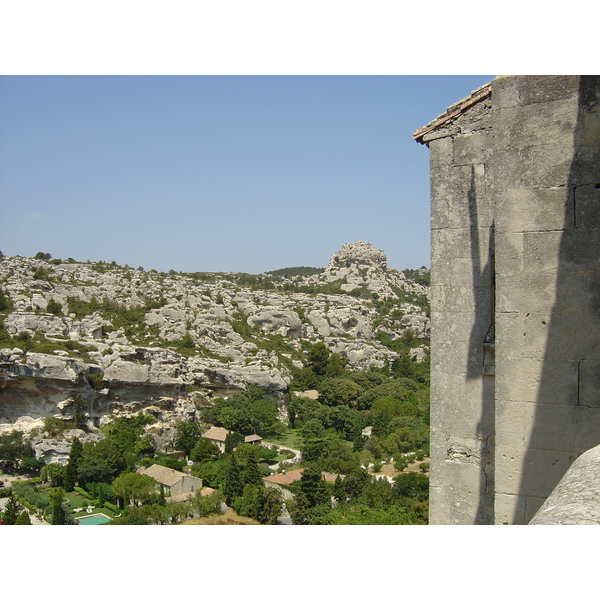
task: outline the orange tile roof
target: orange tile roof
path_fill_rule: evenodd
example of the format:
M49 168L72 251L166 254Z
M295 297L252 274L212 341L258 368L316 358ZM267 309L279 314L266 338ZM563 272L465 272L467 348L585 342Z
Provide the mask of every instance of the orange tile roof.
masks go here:
M286 473L279 473L266 477L262 477L263 481L266 481L282 485L289 485L294 482L300 480L302 473L305 469L302 468L294 470L285 472Z
M416 130L413 135L412 139L422 144L426 143L423 139L426 134L432 131L463 113L468 108L491 94L491 81L475 90L467 97L453 104L443 113L426 125Z

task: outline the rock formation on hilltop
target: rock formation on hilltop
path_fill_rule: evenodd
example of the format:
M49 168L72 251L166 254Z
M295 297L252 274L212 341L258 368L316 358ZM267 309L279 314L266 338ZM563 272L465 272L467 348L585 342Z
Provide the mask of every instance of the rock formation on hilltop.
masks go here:
M327 268L328 272L344 266L348 268L352 265L361 265L383 270L387 269L387 259L383 250L375 249L369 242L359 241L354 243L349 243L343 244L340 250L331 256Z
M325 271L309 276L252 275L229 273L158 273L98 262L81 262L0 256L0 432L18 428L25 430L38 426L46 416L66 420L73 418L73 398L83 397L90 425L99 425L114 416L148 411L166 426L179 419L194 419L197 403L205 403L218 396L228 396L252 383L279 399L282 419L285 415L285 392L295 370L305 365L307 348L318 341L347 359L352 370L382 367L398 356L380 341L400 337L409 329L423 344L410 352L419 361L428 353L429 319L426 311L428 288L387 267L385 254L364 241L345 245L332 256Z

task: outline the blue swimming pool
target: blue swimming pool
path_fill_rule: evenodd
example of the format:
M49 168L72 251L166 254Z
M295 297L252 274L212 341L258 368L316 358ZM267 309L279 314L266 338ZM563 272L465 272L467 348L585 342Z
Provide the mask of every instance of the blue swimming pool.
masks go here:
M101 513L97 513L95 514L87 515L76 519L80 525L97 525L107 523L111 521L111 519L105 515Z

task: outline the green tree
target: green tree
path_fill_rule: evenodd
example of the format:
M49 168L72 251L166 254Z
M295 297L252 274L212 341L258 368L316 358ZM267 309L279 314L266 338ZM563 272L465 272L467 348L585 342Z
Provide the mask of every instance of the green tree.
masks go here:
M86 408L86 403L80 394L77 394L74 400L74 420L75 428L80 429L84 431L88 431L87 424Z
M315 374L319 377L325 376L330 354L329 350L325 344L321 342L317 342L311 346L308 352L308 356L307 356L309 365Z
M28 513L25 509L24 511L20 513L15 522L15 525L30 525L32 524Z
M195 462L211 461L219 457L220 451L216 444L205 438L201 437L192 449L190 453L190 459Z
M310 508L318 505L325 504L330 505L331 500L328 488L322 476L321 470L316 465L311 465L303 471L299 484L300 491L305 495Z
M290 390L299 391L304 391L314 389L318 386L319 380L312 367L306 366L295 372L293 380L290 383Z
M287 406L290 422L290 426L295 427L302 423L304 423L312 418L314 418L322 405L318 400L306 397L293 395L288 402Z
M233 452L234 448L238 447L244 440L244 436L236 432L229 432L226 436L224 448L224 452L227 454Z
M370 414L377 414L384 413L391 417L399 416L402 412L404 403L396 398L389 396L384 396L376 399L371 408Z
M136 473L122 473L112 482L111 487L117 495L124 499L125 504L142 504L148 501L151 495L156 492L156 481L147 475Z
M200 438L202 433L197 423L189 421L182 421L177 423L177 436L175 440L175 448L184 452L187 457L188 457Z
M21 512L21 507L13 493L9 498L5 506L2 520L4 525L12 525L16 524L16 522Z
M346 405L355 407L358 399L364 392L363 388L348 378L338 377L330 379L326 378L320 383L318 388L320 396L320 401L329 406Z
M327 362L327 365L325 371L325 378L336 378L340 377L346 373L345 369L347 364L348 364L348 360L342 357L338 353L332 353Z
M393 363L391 371L393 377L398 378L414 378L416 371L415 365L408 354L404 354ZM408 332L412 330L407 330Z
M223 487L223 491L227 505L232 506L233 502L235 498L242 495L244 486L240 467L237 463L236 459L235 452L231 452L229 463L225 472L225 478Z
M261 435L275 423L278 410L277 401L273 399L261 398L251 403L249 407L249 412L253 429L255 434Z
M347 495L343 480L340 475L337 475L334 483L332 495L338 502L342 502L346 500Z
M98 456L84 456L82 459L77 472L77 479L83 484L97 481L104 482L109 482L115 472L115 471L106 460Z
M53 487L64 487L64 484L66 467L56 463L50 463L46 466L48 478L50 482Z
M243 481L245 485L262 485L262 475L259 464L256 460L248 460L243 470L242 475Z
M139 457L139 456L146 457L153 457L157 449L155 440L153 436L149 434L145 434L139 438L136 442L134 446L134 454Z
M256 520L263 524L276 524L282 509L282 495L280 491L272 488L266 488L262 485L245 485L242 497L235 498L234 505L234 510L239 514Z
M83 452L83 445L79 438L75 437L71 445L68 462L64 471L64 482L63 484L66 492L72 492L77 481L77 475Z
M51 516L52 525L62 525L66 524L65 509L63 505L64 491L62 487L57 487L48 491L48 496L50 497L52 504L52 518Z
M347 497L353 500L359 497L370 478L369 474L367 473L365 469L357 468L347 475L344 481L344 485Z
M198 492L191 501L196 513L201 517L206 517L212 514L216 514L220 513L221 505L224 501L224 495L220 490L216 490L211 494L205 497Z
M274 488L269 488L263 487L263 501L258 520L264 524L277 524L277 523L282 511L283 501L282 491Z
M286 507L294 525L303 525L308 524L310 516L310 504L305 494L301 490L294 495L293 499L286 501Z
M83 445L78 437L75 437L71 443L71 447L69 451L69 462L77 469L83 455Z
M0 312L3 312L12 310L13 304L9 294L4 292L4 291L0 286Z
M62 314L62 305L58 302L52 298L48 301L46 309L48 312L57 316L61 316Z
M30 444L24 437L23 432L17 431L10 432L12 433L0 435L0 469L7 473L13 474L20 472L24 459L36 456Z
M425 474L409 472L411 473L403 473L397 476L394 480L394 494L398 497L411 498L415 498L420 501L428 500L429 496L429 479Z

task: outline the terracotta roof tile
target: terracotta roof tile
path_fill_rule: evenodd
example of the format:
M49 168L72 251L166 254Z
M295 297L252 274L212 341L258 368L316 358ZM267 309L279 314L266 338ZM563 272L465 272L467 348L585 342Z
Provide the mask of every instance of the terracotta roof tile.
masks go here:
M185 475L182 472L156 464L154 464L146 469L140 471L140 473L151 477L156 481L166 486L171 487Z
M491 94L491 81L475 90L467 97L453 104L443 113L426 125L416 130L413 135L413 140L423 144L425 143L423 139L426 134L434 130L449 121L457 117L474 104L482 100Z
M221 427L217 427L213 426L201 436L203 437L212 440L224 442L227 436L230 432L226 429Z

